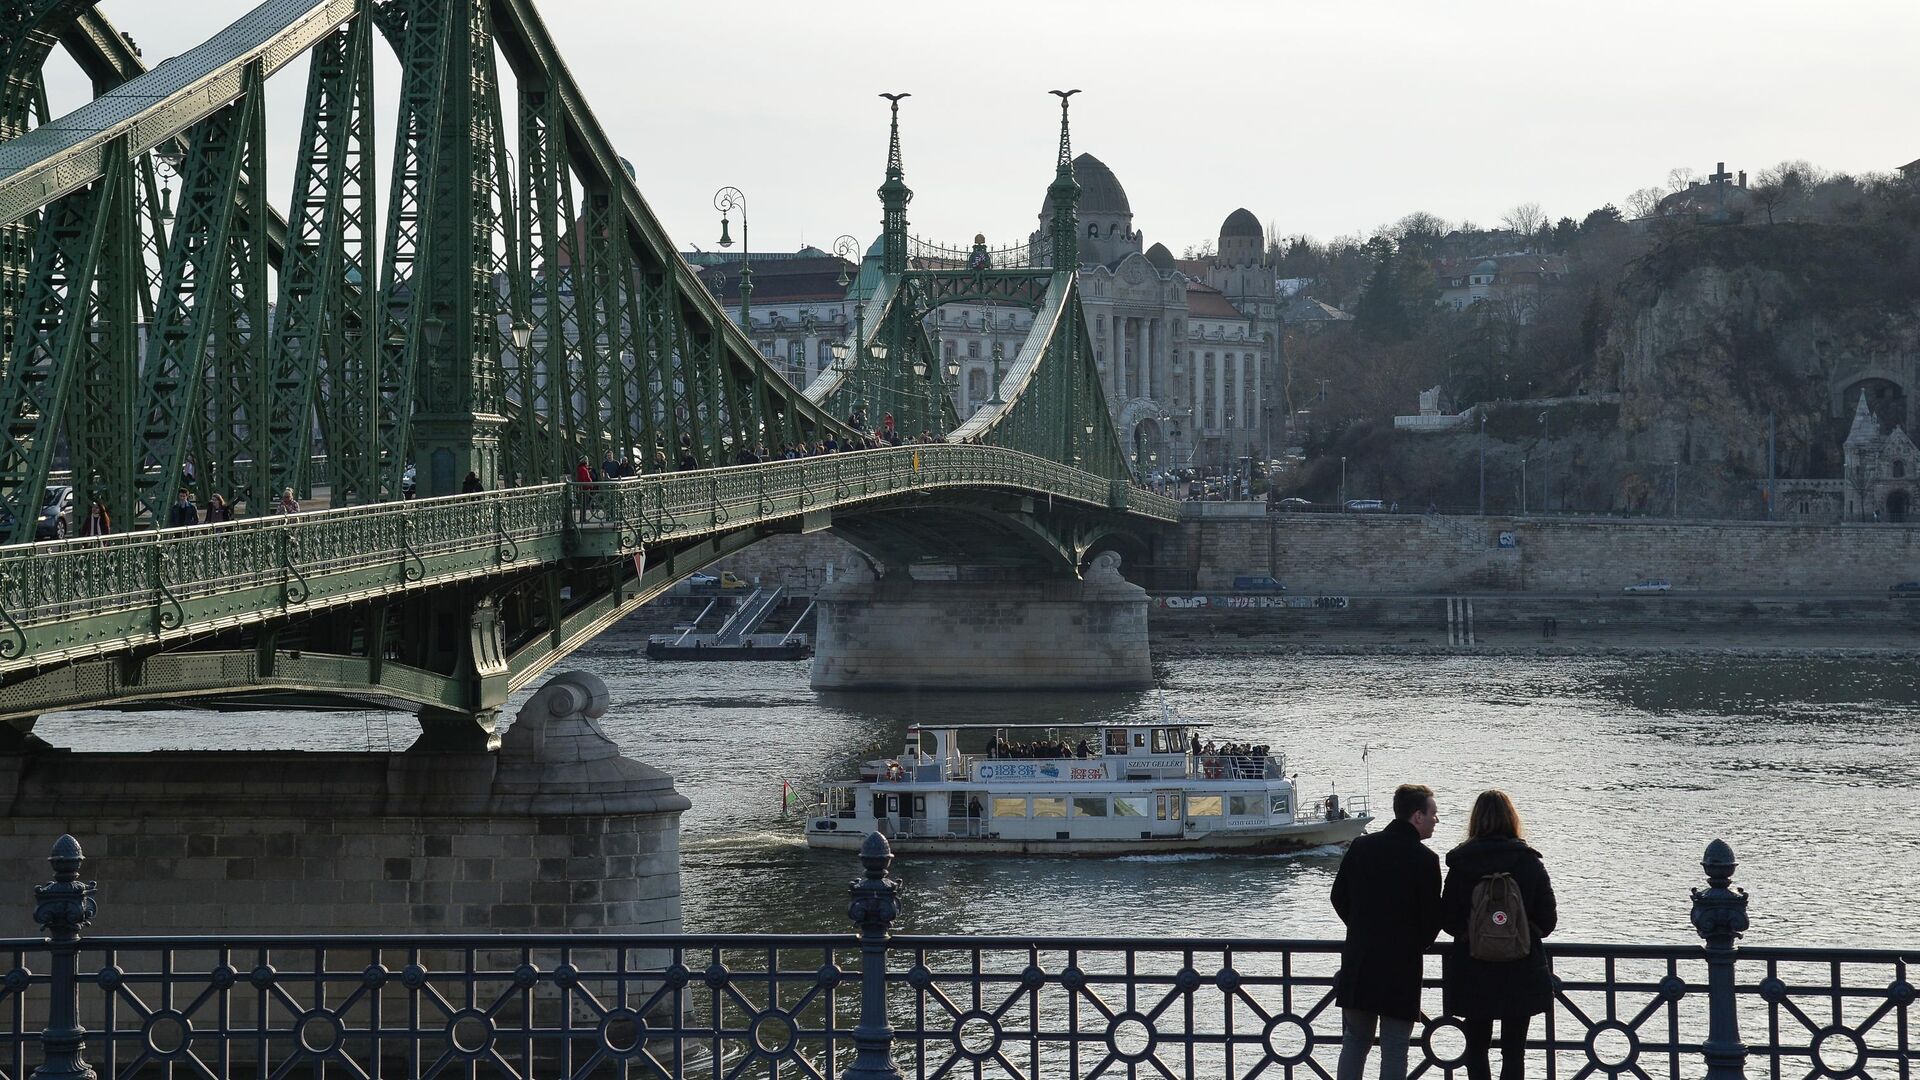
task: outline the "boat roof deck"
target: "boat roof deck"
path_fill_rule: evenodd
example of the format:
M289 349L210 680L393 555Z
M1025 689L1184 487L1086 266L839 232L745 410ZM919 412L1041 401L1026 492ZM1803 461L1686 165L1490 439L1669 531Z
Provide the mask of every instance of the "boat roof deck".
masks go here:
M1144 728L1163 727L1201 728L1214 726L1211 722L1170 719L1145 721L1071 722L1062 721L1043 723L923 723L911 725L906 729L908 733L933 730L1003 730L1014 729L1027 730L1070 729Z

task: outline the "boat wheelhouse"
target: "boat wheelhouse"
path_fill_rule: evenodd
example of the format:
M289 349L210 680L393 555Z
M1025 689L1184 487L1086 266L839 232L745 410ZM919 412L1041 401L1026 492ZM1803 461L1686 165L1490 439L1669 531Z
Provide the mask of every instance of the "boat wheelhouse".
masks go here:
M869 832L881 831L899 852L1093 855L1213 851L1271 852L1343 843L1362 833L1370 820L1364 795L1300 798L1283 756L1254 744L1218 743L1203 737L1208 724L1164 719L1158 721L1017 728L1006 725L956 724L910 726L901 757L865 762L859 779L826 784L807 818L806 839L812 847L856 850ZM1010 731L1041 731L1043 738L1024 743L1007 738ZM972 754L961 750L962 735L986 747Z

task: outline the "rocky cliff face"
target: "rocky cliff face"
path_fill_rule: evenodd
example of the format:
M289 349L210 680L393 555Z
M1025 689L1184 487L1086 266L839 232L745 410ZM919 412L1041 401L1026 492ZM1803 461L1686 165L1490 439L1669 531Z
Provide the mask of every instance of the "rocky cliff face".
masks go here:
M1778 470L1781 476L1836 476L1854 397L1864 389L1883 423L1912 425L1909 398L1920 350L1920 289L1914 289L1914 257L1900 236L1850 227L1779 225L1696 230L1667 240L1632 268L1621 288L1622 300L1598 358L1598 381L1621 390L1614 507L1626 510L1663 484L1676 461L1701 509L1735 516L1758 509L1756 482L1765 478L1769 413L1774 419Z
M1676 496L1682 516L1758 517L1764 513L1760 484L1766 477L1769 414L1774 422L1779 477L1839 477L1842 445L1856 398L1863 390L1884 427L1902 423L1913 433L1915 388L1920 382L1920 258L1903 233L1852 226L1781 224L1696 229L1663 239L1627 272L1591 373L1572 382L1618 394L1618 407L1523 404L1490 406L1486 455L1488 509L1500 513L1518 509L1523 475L1528 509L1671 514ZM1397 498L1407 505L1474 506L1478 500L1481 441L1477 429L1448 435L1414 435L1375 429L1357 433L1335 452L1350 455L1349 497Z

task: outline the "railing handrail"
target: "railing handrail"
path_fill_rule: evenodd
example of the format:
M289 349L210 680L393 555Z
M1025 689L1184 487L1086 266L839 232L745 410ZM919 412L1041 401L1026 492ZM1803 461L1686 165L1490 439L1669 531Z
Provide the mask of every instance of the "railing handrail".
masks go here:
M639 1046L604 1022L527 1022L580 988L614 995L600 1015L646 1025L648 1039L676 1054L695 1046L719 1058L738 1050L815 1075L896 1080L896 1049L928 1076L1008 1048L1033 1066L1022 1075L1070 1076L1092 1061L1152 1062L1153 1072L1170 1074L1169 1061L1191 1075L1238 1056L1258 1072L1278 1061L1283 1074L1342 1043L1333 1018L1341 941L1328 939L891 933L900 905L886 837L871 833L860 848L864 874L850 886L852 932L825 934L522 934L80 935L96 914L95 883L82 881L80 845L64 836L54 846L54 880L33 890L44 937L0 939L15 966L0 989L0 1049L20 1076L31 1042L43 1048L38 1080L88 1075L87 1046L106 1057L108 1078L133 1077L169 1033L210 1059L257 1053L261 1070L298 1057L302 1036L369 1055L427 1047L435 1055L494 1043L531 1065L539 1052L628 1054ZM1866 1076L1869 1062L1913 1062L1914 950L1737 946L1747 926L1745 892L1732 888L1733 852L1715 840L1703 861L1709 887L1692 891L1691 921L1702 940L1692 943L1545 943L1550 958L1590 963L1557 968L1543 1032L1524 1046L1582 1074L1626 1072L1742 1080L1749 1056L1823 1076ZM1414 1040L1426 1070L1453 1077L1464 1061L1432 1040L1461 1021L1436 1013ZM1445 985L1431 960L1459 949L1458 940L1427 947L1417 980L1423 994ZM481 1007L494 997L516 1011L496 1025ZM236 1005L235 1023L203 1024L204 1008L226 1018ZM1743 1015L1765 1042L1741 1043ZM1844 1017L1843 1004L1880 1002ZM382 993L394 994L390 1014L378 1011ZM1868 967L1847 982L1842 966ZM465 1007L447 1002L464 985Z

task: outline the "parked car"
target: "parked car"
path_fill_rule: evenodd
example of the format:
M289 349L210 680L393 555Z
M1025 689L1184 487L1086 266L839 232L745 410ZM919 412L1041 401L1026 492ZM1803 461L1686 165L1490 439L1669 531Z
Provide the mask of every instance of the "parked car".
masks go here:
M746 589L750 587L750 583L740 578L730 571L722 571L719 576L718 588L725 590L731 590Z
M57 485L44 488L41 508L35 524L34 540L50 540L63 539L74 534L74 488L66 485ZM12 525L10 515L0 510L0 529Z
M1346 512L1363 513L1385 513L1386 505L1382 500L1374 499L1355 499L1345 502L1345 508Z
M1234 592L1247 593L1283 593L1287 591L1286 586L1270 576L1262 575L1243 575L1235 577L1233 586Z
M1309 509L1313 504L1310 500L1298 497L1288 497L1276 501L1272 506L1278 511L1293 511Z
M716 575L703 572L696 572L686 579L689 586L695 588L709 588L717 586L719 579Z
M1890 596L1897 598L1911 598L1920 599L1920 581L1904 581L1891 586L1889 590Z
M1622 592L1629 593L1666 593L1671 591L1671 583L1664 579L1647 579L1624 587Z

